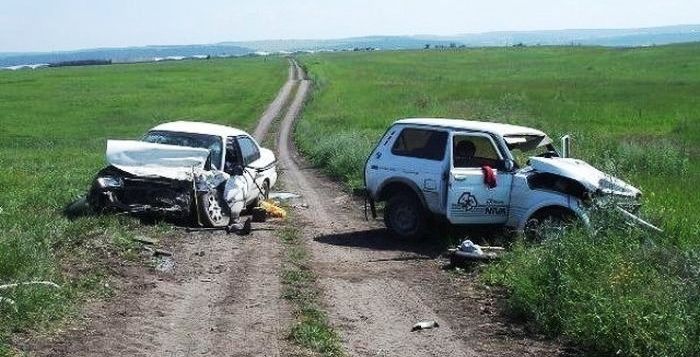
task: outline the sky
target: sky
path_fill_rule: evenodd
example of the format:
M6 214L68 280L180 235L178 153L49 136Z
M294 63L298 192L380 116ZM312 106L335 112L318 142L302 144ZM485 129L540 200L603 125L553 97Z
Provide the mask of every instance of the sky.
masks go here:
M349 1L327 0L198 0L3 0L0 4L0 52L54 51L101 47L117 47L153 45L200 44L234 41L277 39L322 39L374 35L401 35L424 34L446 35L495 31L647 27L680 24L700 24L700 0L482 0L361 0Z

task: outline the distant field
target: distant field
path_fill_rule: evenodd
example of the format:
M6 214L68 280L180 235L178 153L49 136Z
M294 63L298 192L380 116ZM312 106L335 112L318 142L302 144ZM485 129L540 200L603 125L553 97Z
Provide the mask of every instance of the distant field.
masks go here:
M104 151L107 138L136 139L147 129L159 123L179 119L201 120L229 124L250 129L287 78L287 64L284 58L246 58L162 63L8 71L0 71L0 212L0 283L38 279L52 280L64 286L59 292L42 289L20 289L9 292L0 290L0 295L17 300L17 311L0 301L0 356L4 350L9 333L62 317L72 308L70 303L87 293L99 292L101 270L95 265L95 257L107 251L118 251L127 257L131 255L129 237L137 233L129 230L138 225L134 220L112 217L84 218L71 222L60 213L65 205L85 192L97 170L104 165Z
M594 236L577 231L534 248L517 244L502 262L488 268L487 280L508 287L510 312L549 334L566 336L596 353L638 356L683 356L700 354L700 193L700 43L658 47L625 49L573 47L504 48L306 55L300 58L317 86L297 130L296 142L312 161L351 186L361 186L361 169L370 150L392 120L404 117L450 117L521 124L540 128L556 138L565 133L574 134L573 154L642 188L644 195L644 214L667 231L659 236L624 229L625 225L612 221L613 230L601 230Z

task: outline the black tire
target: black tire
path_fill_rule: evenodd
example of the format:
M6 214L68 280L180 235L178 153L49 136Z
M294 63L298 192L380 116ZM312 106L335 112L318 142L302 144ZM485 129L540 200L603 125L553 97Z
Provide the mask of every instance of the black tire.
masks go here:
M198 199L199 210L201 219L201 223L208 227L219 228L228 226L231 219L229 209L220 191L218 190L212 190L199 196Z
M427 228L427 215L422 204L416 195L411 192L402 191L394 194L389 198L385 206L384 215L384 221L387 228L394 237L404 240L414 240L422 238L426 234Z
M533 214L527 221L524 228L524 235L526 240L535 243L540 243L551 238L558 238L563 234L565 230L572 228L577 222L577 217L572 212L568 212L562 209L544 209Z

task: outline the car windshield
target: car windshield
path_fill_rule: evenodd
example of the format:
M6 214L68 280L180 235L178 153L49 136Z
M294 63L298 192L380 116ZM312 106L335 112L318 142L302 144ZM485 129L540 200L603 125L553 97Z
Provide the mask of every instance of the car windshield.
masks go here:
M141 139L146 142L152 143L172 145L188 147L209 149L211 156L211 161L213 166L220 170L221 160L223 151L221 138L217 136L211 135L163 131L150 131Z
M532 135L509 135L503 137L518 167L522 167L523 163L527 162L528 158L534 156L540 156L548 153L552 153L556 156L558 156L556 149L552 144L551 140L548 136Z

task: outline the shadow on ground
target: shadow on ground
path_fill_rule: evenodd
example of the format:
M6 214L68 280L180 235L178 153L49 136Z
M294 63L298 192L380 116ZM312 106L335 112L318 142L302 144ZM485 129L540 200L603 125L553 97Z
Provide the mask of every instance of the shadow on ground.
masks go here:
M364 249L387 251L401 251L431 258L435 258L445 251L446 247L445 242L438 239L424 238L426 239L415 241L409 241L392 238L386 229L369 229L371 230L357 231L319 236L314 238L314 240L321 243L338 246L354 247Z

